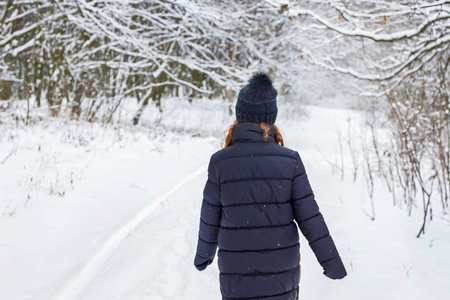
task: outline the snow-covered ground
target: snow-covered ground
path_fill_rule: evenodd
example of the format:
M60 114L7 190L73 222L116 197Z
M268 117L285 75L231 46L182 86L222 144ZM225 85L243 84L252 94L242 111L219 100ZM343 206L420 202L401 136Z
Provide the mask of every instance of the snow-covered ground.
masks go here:
M2 126L0 140L0 299L182 299L203 300L220 299L216 261L203 272L198 272L193 264L196 246L203 187L206 180L206 165L211 154L220 149L220 128L231 122L231 118L212 112L197 115L196 121L208 128L196 134L197 124L191 124L187 132L158 134L135 128L104 128L99 125L56 120L28 127ZM300 284L300 299L353 299L358 300L389 299L448 299L450 272L450 243L448 218L436 218L427 225L426 234L419 239L415 238L421 223L420 205L410 218L404 210L392 207L392 198L380 182L376 180L374 201L376 217L374 222L366 215L371 213L371 206L362 176L353 184L351 154L344 148L343 159L346 173L342 181L340 174L333 174L331 165L325 159L335 161L338 150L338 129L346 128L348 118L352 118L356 127L361 117L357 111L335 108L308 106L309 118L304 115L288 122L281 114L278 125L284 134L286 146L298 150L303 160L317 199L349 274L343 281L333 281L325 277L305 239L301 237L302 274ZM165 116L166 127L172 131L176 120L190 120L191 113L172 118Z

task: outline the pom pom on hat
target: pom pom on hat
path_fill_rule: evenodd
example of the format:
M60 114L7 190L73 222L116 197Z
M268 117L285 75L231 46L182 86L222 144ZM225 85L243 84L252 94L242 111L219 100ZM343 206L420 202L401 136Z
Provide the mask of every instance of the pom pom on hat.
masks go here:
M261 72L259 72L255 74L248 80L249 84L255 87L270 88L274 87L273 86L271 78L266 74Z

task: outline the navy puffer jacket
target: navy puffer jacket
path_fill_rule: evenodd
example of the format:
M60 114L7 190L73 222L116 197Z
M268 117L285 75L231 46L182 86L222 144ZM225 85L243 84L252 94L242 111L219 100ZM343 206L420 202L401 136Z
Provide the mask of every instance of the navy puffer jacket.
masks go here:
M198 270L202 270L213 261L218 245L218 259L221 293L224 300L242 299L287 300L297 299L300 274L298 225L324 270L324 274L333 279L339 279L346 276L345 269L316 202L301 160L298 152L276 144L273 137L275 129L271 127L267 141L263 137L263 131L257 123L246 122L235 124L233 136L233 145L217 152L211 158L208 170L208 179L204 189L197 249L194 263Z

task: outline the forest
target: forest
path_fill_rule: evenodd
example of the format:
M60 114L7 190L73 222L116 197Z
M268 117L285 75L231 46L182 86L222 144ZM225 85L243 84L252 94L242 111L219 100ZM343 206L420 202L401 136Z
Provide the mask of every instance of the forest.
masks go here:
M281 125L295 130L292 140L300 146L301 122L309 110L324 123L311 119L303 124L310 129L326 124L335 131L336 147L311 145L306 152L319 148L321 157L339 180L355 184L364 190L365 203L362 215L371 222L382 222L390 214L379 208L382 201L393 213L400 211L412 228L407 233L416 240L430 235L436 220L449 224L450 168L450 0L364 0L360 1L338 0L321 1L277 0L249 1L235 0L0 0L0 182L0 208L5 216L14 216L22 205L24 209L42 186L51 197L70 197L78 177L88 173L87 166L94 163L86 158L86 169L51 169L77 159L69 149L79 148L95 154L94 145L107 158L109 149L118 155L110 161L128 161L140 164L131 154L120 154L116 147L141 153L143 147L169 161L169 157L200 162L192 145L202 148L198 153L208 156L207 145L232 122L237 94L253 73L265 71L274 79L282 113ZM67 156L58 163L58 145L51 154L45 145L54 143L43 139L46 133L70 145ZM331 109L347 107L350 102L353 119L334 124ZM80 277L63 292L82 293L74 287L96 276ZM168 163L185 175L197 166ZM19 156L32 148L39 161ZM173 153L184 146L191 157ZM304 135L314 141L321 136L309 132ZM147 162L164 169L153 157ZM17 184L13 189L7 178L11 176ZM22 168L23 174L13 173ZM323 139L331 138L324 133Z

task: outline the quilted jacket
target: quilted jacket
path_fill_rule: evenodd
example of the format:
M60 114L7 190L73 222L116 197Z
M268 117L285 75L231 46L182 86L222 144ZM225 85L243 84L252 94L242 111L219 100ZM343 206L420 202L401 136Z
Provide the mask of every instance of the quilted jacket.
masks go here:
M310 245L324 271L325 275L333 279L339 279L346 276L346 271L317 204L301 159L297 152L276 143L273 136L275 131L272 125L267 140L263 136L263 131L257 123L244 122L234 125L233 145L223 149L212 155L208 169L208 178L203 193L197 250L194 261L195 266L200 270L205 269L213 260L218 246L218 264L220 272L220 287L223 300L257 299L264 300L289 300L298 299L298 288L300 277L300 262L298 226Z

